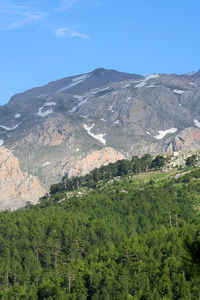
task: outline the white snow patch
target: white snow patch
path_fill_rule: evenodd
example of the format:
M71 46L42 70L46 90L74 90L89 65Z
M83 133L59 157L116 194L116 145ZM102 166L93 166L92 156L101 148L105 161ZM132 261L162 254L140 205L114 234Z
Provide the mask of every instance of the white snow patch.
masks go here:
M51 164L51 162L48 162L44 163L42 166L41 164L42 167L47 165Z
M99 119L105 122L108 122L106 120L102 118L103 119Z
M139 83L134 87L136 88L140 88L145 86L146 85L146 81L143 81Z
M0 147L3 145L4 141L0 139Z
M16 119L21 117L21 114L15 114L15 117Z
M68 112L74 112L77 108L81 106L87 102L89 98L85 98L87 99L80 101L78 105L77 106L72 108L72 110L68 110Z
M197 84L195 83L189 83L189 85L196 87Z
M149 135L150 135L150 132L145 132Z
M124 89L130 86L130 84L128 84L122 87Z
M175 90L172 91L176 94L179 94L180 95L184 93L186 91L180 90L173 89Z
M118 119L113 123L115 124L119 124L120 122L120 120Z
M127 102L131 100L131 97L128 97L126 101Z
M109 87L105 87L107 88L99 89L97 89L91 93L95 94L103 91L105 91L109 89Z
M40 107L37 114L35 115L38 115L42 117L45 117L52 113L53 113L53 109L52 108L44 112L42 112L42 111L44 107L54 106L57 104L54 102L46 102L43 107Z
M158 78L161 77L157 74L151 74L145 77L147 80L150 79Z
M75 95L73 97L78 99L79 102L83 100L84 99L83 96Z
M90 74L88 73L83 75L82 75L76 78L72 79L73 84L74 83L78 82L79 84L79 82L84 80L89 77L90 77Z
M44 104L44 108L46 106L55 106L57 104L54 102L47 102Z
M94 124L91 126L90 127L85 124L83 125L84 129L86 129L89 135L90 135L94 138L98 140L105 145L106 143L106 141L104 137L106 134L102 134L96 135L92 133L91 134L91 129L96 125Z
M118 93L120 91L115 91L117 92L113 92L112 95L114 95Z
M172 128L174 127L171 128L164 131L158 131L159 133L159 135L153 137L157 139L162 139L166 134L171 133L175 133L177 130L177 128Z
M6 126L0 125L0 127L8 131L10 131L15 129L22 123L20 123L11 128Z
M87 98L79 102L78 106L76 107L79 107L86 103L87 103L87 102L89 98Z
M38 96L37 97L37 98L46 97L48 95L46 94L42 94Z
M92 89L92 92L93 94L97 92L97 90L98 92L100 88L96 88Z
M143 79L136 82L140 82L134 87L136 88L140 88L145 86L147 81L150 79L154 79L160 77L158 74L152 74L147 76ZM154 84L147 86L149 87L155 87L152 85Z
M77 148L76 151L77 153L79 150L79 148Z
M108 111L112 110L110 111L113 112L114 112L113 107L115 105L113 105L109 107Z
M49 96L47 99L47 101L51 100L52 98L52 96Z
M65 87L64 87L56 92L57 93L59 93L65 90L78 84L82 82L87 78L90 76L88 72L87 74L80 76L76 78L72 79L72 83Z
M194 125L199 128L200 128L200 122L196 119L194 119Z
M86 119L89 117L81 115L80 115L78 116Z
M191 76L197 73L198 72L193 71L185 74L187 76Z
M51 109L48 110L43 113L42 114L42 109L45 107L40 107L38 113L35 115L38 115L42 117L46 117L50 114L53 113L53 110Z
M109 87L106 87L106 88L98 90L98 92L101 92L109 89Z
M69 112L74 112L78 106L77 106L75 107L74 107L70 110L67 111Z

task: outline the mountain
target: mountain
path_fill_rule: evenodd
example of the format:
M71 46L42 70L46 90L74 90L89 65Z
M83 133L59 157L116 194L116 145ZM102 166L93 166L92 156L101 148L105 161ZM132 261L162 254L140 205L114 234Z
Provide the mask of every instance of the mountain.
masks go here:
M81 175L90 171L93 167L98 166L98 161L102 164L108 164L111 158L119 159L125 157L130 159L132 155L148 153L154 154L184 149L200 149L200 71L190 74L179 75L153 74L145 76L124 73L113 70L106 70L101 68L85 74L65 78L48 84L42 87L38 87L13 96L8 104L0 107L0 146L12 150L14 156L19 160L22 171L37 177L40 183L47 191L52 183L59 182L64 175Z

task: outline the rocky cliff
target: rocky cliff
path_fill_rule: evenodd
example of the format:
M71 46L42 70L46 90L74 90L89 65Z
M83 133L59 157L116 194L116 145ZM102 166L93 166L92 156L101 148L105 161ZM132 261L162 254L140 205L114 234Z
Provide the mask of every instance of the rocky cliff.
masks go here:
M100 168L102 164L103 165L108 165L109 163L113 163L119 160L125 159L125 156L119 152L110 147L97 151L94 151L90 153L83 158L79 157L75 162L71 163L69 170L67 173L69 177L83 175L87 174L95 168Z
M187 149L196 150L200 149L200 129L198 128L189 127L182 131L175 137L174 137L170 143L167 147L167 152L170 152L183 150Z
M43 196L45 190L41 186L38 181L38 179L34 176L30 175L26 172L23 173L20 168L18 158L14 157L11 151L7 149L0 149L0 210L11 208L9 209L13 210L25 206L26 202L29 201L33 204L37 204L39 197Z

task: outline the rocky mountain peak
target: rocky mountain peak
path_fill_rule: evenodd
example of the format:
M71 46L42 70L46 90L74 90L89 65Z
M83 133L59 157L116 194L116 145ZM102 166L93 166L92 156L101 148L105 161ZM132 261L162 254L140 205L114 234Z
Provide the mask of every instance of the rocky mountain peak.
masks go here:
M98 165L112 161L112 155L116 161L120 157L130 158L134 155L153 154L180 149L200 149L200 79L199 72L190 76L172 74L170 75L154 73L144 77L137 75L99 68L91 72L61 79L40 87L31 89L21 94L14 96L10 102L4 106L0 107L0 147L4 147L12 150L14 155L19 160L22 170L37 177L40 183L48 189L50 185L57 182L66 174L73 176L87 172ZM108 160L100 159L101 156L110 158ZM103 150L107 151L104 156Z
M106 76L107 74L107 70L103 68L98 68L94 70L89 74L92 76Z

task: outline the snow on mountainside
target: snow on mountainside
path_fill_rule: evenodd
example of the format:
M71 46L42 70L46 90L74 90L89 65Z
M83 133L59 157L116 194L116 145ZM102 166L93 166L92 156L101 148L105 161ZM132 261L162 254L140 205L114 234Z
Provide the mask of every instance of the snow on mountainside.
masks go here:
M171 74L153 74L145 76L124 73L113 70L106 70L101 68L90 72L52 82L44 86L32 89L12 97L8 104L0 107L0 147L9 148L18 159L22 170L37 177L41 184L47 189L53 183L57 182L66 174L80 175L88 172L95 163L91 161L82 165L78 163L88 156L103 163L108 161L117 150L117 157L131 158L132 155L141 155L148 152L153 154L181 149L200 148L200 72L193 73L191 76ZM105 153L101 159L101 150L109 148L109 156ZM95 156L91 155L95 152Z
M187 76L191 76L197 73L198 72L193 71L185 74Z
M79 84L84 81L84 80L90 76L90 74L86 74L81 76L80 76L76 78L72 79L72 83L67 86L60 89L61 90L56 91L56 93L59 93L67 89L69 89L69 88Z
M119 82L128 79L139 79L143 77L140 75L131 74L120 72L113 70L106 70L101 68L95 70L92 72L76 76L69 77L59 80L51 82L44 86L35 88L16 95L11 98L11 101L17 99L29 99L33 97L38 99L46 97L57 94L62 92L74 95L87 92L93 88L97 88L110 83L111 82Z

